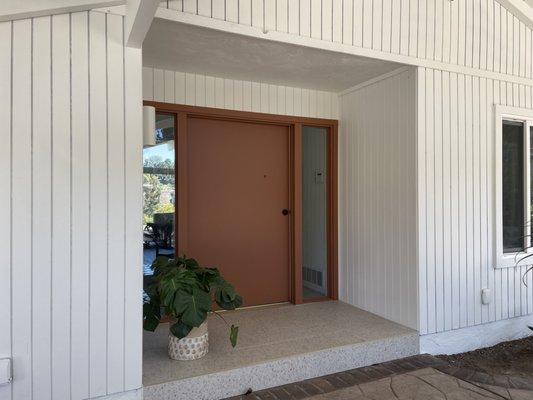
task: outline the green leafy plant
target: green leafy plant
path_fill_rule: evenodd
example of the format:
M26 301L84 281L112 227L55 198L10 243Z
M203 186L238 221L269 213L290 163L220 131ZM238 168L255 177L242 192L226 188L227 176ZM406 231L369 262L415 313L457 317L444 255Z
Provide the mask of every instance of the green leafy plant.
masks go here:
M188 335L194 327L199 327L206 319L209 312L213 311L212 306L214 301L221 308L225 310L233 310L242 305L242 298L230 283L226 282L217 269L201 267L196 260L185 256L174 259L170 259L166 257L158 257L152 264L153 274L145 289L146 294L143 309L145 330L154 331L159 324L163 315L171 317L174 321L170 327L171 333L180 339ZM230 342L234 348L237 342L238 326L230 325ZM229 326L221 315L214 311L225 323Z

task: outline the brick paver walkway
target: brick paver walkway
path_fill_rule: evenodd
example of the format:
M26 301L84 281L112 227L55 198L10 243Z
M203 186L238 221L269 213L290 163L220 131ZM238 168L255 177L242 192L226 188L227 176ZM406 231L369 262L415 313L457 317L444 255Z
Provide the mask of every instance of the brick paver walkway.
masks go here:
M492 376L474 371L450 366L438 358L428 355L421 355L343 372L238 396L228 400L349 400L440 399L488 399L533 400L533 381L522 378L505 376Z

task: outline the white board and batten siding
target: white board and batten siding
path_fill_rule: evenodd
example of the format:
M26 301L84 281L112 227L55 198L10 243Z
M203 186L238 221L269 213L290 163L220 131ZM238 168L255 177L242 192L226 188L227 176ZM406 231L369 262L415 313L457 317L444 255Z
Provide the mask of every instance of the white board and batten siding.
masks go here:
M267 83L236 80L191 73L172 71L149 67L143 67L143 96L144 100L235 110L275 114L320 118L338 119L338 97L336 93L316 90L275 85Z
M416 213L416 72L414 68L405 68L368 85L364 85L340 94L339 178L339 269L340 299L351 304L417 330L418 325L417 306Z
M533 73L532 62L533 45L532 30L523 22L506 9L497 0L434 0L430 1L408 0L228 0L221 1L200 0L170 0L161 2L159 6L178 11L255 27L265 31L276 31L395 54L517 76L531 78Z
M533 90L531 86L438 70L419 68L418 73L418 205L419 280L420 300L420 333L425 334L447 331L525 315L533 313L533 280L530 273L527 287L520 281L527 267L519 267L495 269L493 234L494 224L494 153L499 150L494 148L494 105L498 104L529 109L533 108ZM481 291L484 287L492 289L492 302L486 306L481 303Z
M13 384L0 387L0 400L55 399L86 399L141 387L142 320L141 307L142 278L141 237L141 103L141 51L124 47L124 22L122 16L92 12L80 12L0 23L0 180L3 185L0 195L0 213L3 224L0 236L0 357L13 357Z

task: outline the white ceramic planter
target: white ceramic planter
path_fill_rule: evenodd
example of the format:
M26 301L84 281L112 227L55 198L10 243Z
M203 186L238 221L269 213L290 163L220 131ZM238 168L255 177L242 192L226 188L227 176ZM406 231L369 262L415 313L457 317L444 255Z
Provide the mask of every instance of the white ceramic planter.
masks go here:
M169 337L168 354L171 359L185 361L198 359L204 356L208 353L209 344L208 337L208 325L206 320L198 328L193 328L187 336L181 339L179 339L169 332Z

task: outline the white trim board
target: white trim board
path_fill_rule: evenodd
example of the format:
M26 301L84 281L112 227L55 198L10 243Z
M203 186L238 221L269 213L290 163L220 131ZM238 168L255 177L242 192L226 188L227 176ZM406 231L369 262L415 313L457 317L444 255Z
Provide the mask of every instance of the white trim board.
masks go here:
M332 51L340 53L387 61L407 65L452 72L491 79L500 80L512 83L532 85L532 79L479 69L409 56L360 47L290 34L282 32L263 30L259 28L216 19L159 7L156 13L155 17L180 23L252 37L301 46Z
M400 74L407 71L412 67L406 65L405 67L401 67L394 70L381 75L377 76L366 81L346 89L338 93L339 97L359 90L383 80L387 79Z
M529 28L533 29L533 13L531 0L495 0L515 16L526 24Z
M69 13L74 12L87 11L95 8L119 6L125 3L127 0L60 0L49 1L7 0L2 0L0 8L0 22L4 21L17 20L36 17Z
M93 398L90 399L93 400L142 400L143 398L143 390L144 389L141 388L137 389L124 392L121 392L109 395Z
M525 180L524 185L525 195L528 195L530 181L528 164L529 162L529 132L533 118L533 110L521 108L505 106L494 104L495 151L494 164L494 197L495 201L494 212L494 227L493 231L494 239L494 257L495 263L494 268L513 268L517 266L520 258L533 253L533 249L526 247L525 252L515 253L503 253L503 205L502 194L503 188L502 163L502 125L504 120L509 119L516 119L524 121L524 148L526 152L524 155ZM529 203L525 201L527 208L524 213L526 216L530 214ZM525 263L520 263L520 265L528 265Z
M489 347L501 342L519 339L530 335L531 332L526 325L533 325L533 315L528 315L494 322L445 332L420 336L420 353L438 354L455 354L470 351L481 348Z

